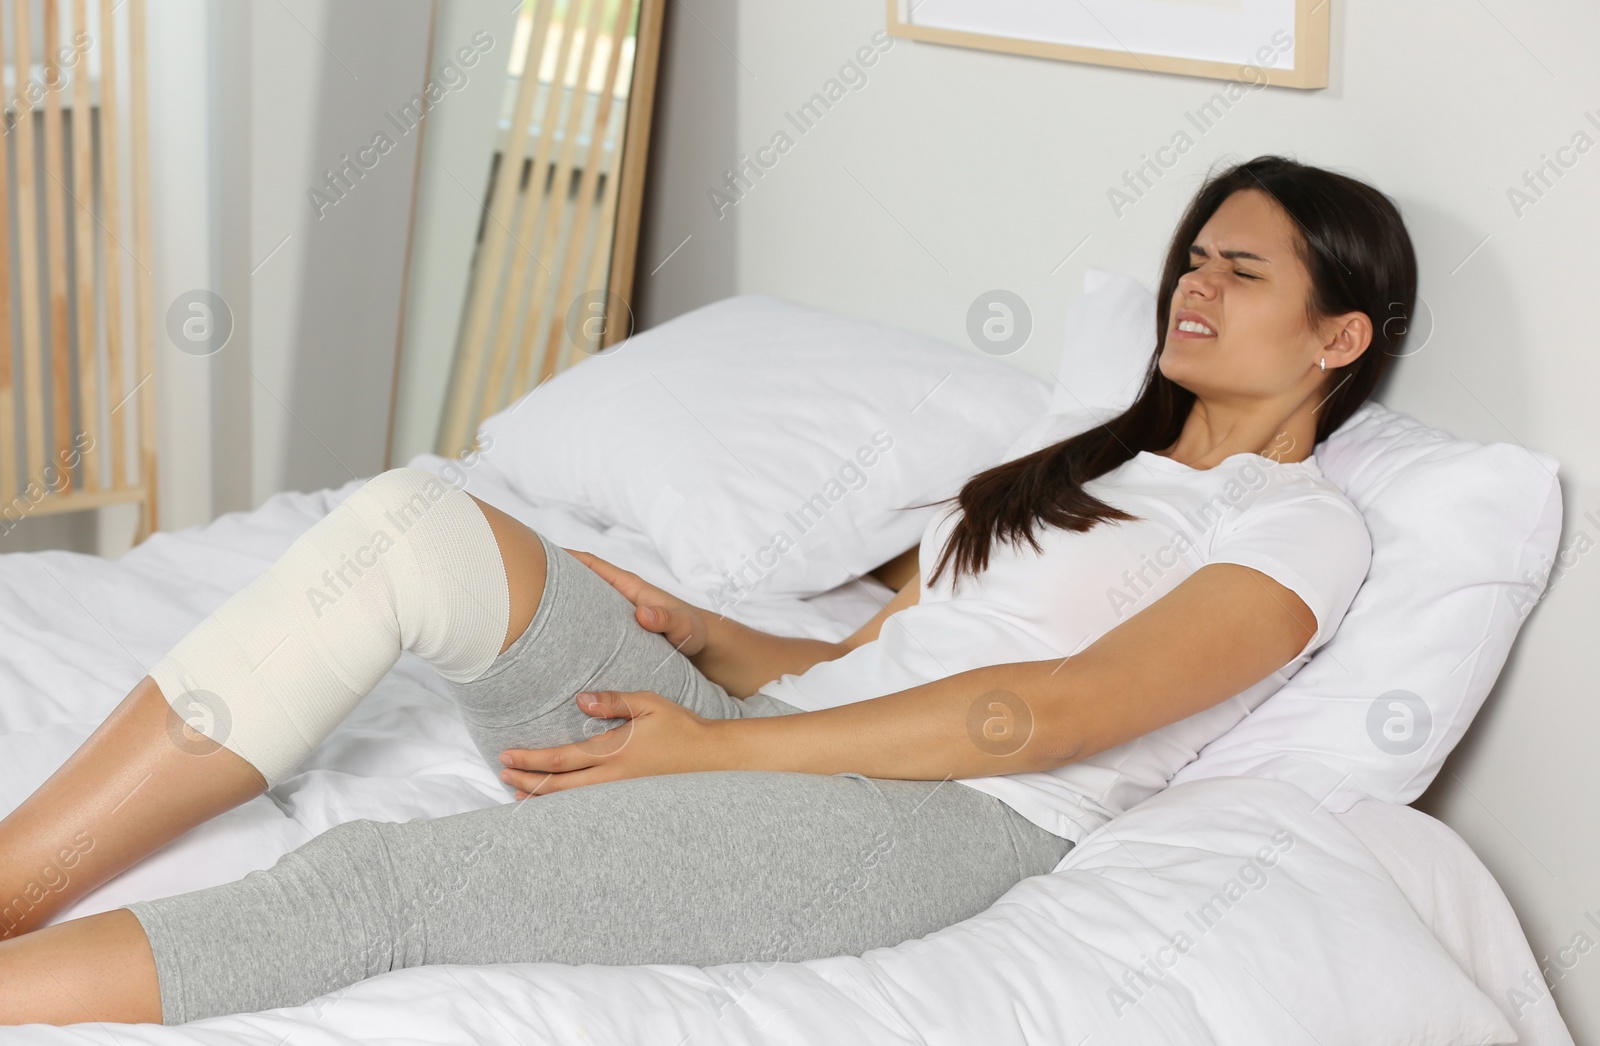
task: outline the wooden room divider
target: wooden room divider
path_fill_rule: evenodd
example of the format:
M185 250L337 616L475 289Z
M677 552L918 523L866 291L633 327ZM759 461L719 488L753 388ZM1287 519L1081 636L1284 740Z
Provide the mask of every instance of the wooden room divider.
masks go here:
M99 0L91 18L90 0L0 0L0 57L12 74L0 124L0 394L0 537L27 517L133 503L139 507L136 545L157 527L157 463L152 339L145 0ZM42 54L32 53L36 10L42 23ZM125 7L127 32L117 33L117 7ZM117 75L126 63L126 100Z

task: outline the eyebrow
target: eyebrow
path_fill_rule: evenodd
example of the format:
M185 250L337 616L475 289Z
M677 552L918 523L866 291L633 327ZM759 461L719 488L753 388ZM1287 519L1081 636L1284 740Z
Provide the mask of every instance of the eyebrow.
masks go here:
M1270 260L1250 252L1238 250L1223 250L1218 253L1223 259L1246 259L1271 264ZM1196 254L1204 256L1209 254L1204 248L1196 244L1189 247L1189 252L1192 256Z

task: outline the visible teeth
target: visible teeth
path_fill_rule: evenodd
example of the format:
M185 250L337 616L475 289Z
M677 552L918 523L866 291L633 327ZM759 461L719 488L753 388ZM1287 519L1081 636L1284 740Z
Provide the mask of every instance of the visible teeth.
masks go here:
M1197 333L1207 335L1214 335L1215 331L1203 324L1196 321L1183 320L1179 322L1177 326L1179 330L1186 332Z

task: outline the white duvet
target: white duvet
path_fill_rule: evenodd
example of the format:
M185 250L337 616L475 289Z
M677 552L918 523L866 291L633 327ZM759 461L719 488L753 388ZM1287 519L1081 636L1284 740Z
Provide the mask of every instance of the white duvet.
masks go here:
M1161 793L1087 837L1052 874L1024 879L981 915L894 948L795 964L607 967L542 964L419 968L380 976L302 1006L181 1026L86 1025L7 1030L5 1043L524 1043L1069 1043L1465 1043L1571 1043L1548 997L1511 995L1534 960L1494 882L1449 829L1414 811L1365 802L1340 819L1291 784L1244 777L1193 782ZM159 533L118 561L60 552L0 556L0 812L9 811L59 765L157 659L205 614L267 567L299 535L362 481L331 490L275 495L258 509L173 534ZM66 918L236 879L344 820L440 816L509 800L477 755L441 681L422 660L408 654L288 782L199 828L71 907ZM583 547L673 588L667 569L639 539L596 529L555 505L528 505L480 475L467 488L568 547ZM877 606L855 585L810 600L740 605L733 613L754 626L833 639L845 634ZM444 462L423 454L409 464L438 471Z

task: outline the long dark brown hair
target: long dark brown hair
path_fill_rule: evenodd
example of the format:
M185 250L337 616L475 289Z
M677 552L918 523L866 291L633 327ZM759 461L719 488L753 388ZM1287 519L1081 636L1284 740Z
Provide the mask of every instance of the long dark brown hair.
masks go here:
M1001 539L1043 552L1033 532L1040 525L1082 532L1103 521L1137 518L1086 493L1081 486L1132 459L1138 452L1163 450L1176 442L1196 396L1160 373L1159 362L1176 286L1190 266L1190 248L1202 227L1232 193L1249 189L1263 191L1295 221L1296 253L1309 272L1311 287L1307 308L1311 320L1349 312L1365 312L1374 326L1370 348L1350 365L1327 372L1330 393L1318 409L1317 443L1335 431L1369 397L1405 338L1416 297L1416 262L1412 244L1399 212L1389 198L1362 181L1270 154L1231 166L1208 178L1187 208L1171 239L1156 299L1156 343L1139 396L1129 408L1105 424L972 476L955 497L963 513L945 544L930 583L954 560L956 583L965 572L975 575L987 568L993 540Z

